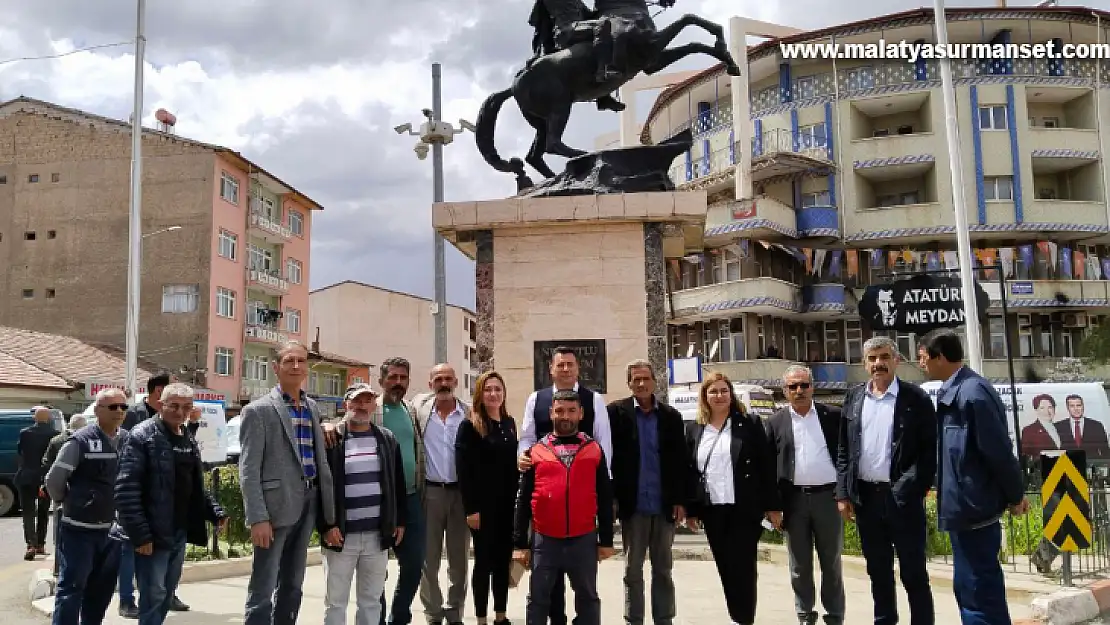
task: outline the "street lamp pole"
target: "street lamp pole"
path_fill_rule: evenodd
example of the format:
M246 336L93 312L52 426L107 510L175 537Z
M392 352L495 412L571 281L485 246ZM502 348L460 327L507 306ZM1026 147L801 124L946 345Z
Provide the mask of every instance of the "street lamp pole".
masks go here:
M145 0L137 0L134 84L134 97L132 117L132 149L128 260L128 276L125 351L126 389L134 396L139 392L137 381L138 331L140 304L142 238L141 228L142 123L145 47Z
M474 125L462 119L457 130L451 124L442 121L441 64L432 63L433 108L421 111L427 121L421 124L419 131L414 131L412 124L404 124L393 128L399 134L421 137L414 150L418 158L424 161L430 149L433 159L433 201L438 204L444 201L443 147L452 142L455 136L468 130L474 132ZM445 239L436 231L434 237L434 303L432 307L434 319L434 358L436 363L448 363L446 301Z
M982 373L983 369L982 344L973 268L973 262L965 197L964 169L958 129L955 90L950 58L940 59L940 68L950 169L951 173L960 280L962 285L964 314L966 323L967 353L968 363L973 370ZM947 26L943 0L934 0L934 13L937 42L943 49L947 49L948 39ZM1001 297L1005 298L1007 293L1002 293Z

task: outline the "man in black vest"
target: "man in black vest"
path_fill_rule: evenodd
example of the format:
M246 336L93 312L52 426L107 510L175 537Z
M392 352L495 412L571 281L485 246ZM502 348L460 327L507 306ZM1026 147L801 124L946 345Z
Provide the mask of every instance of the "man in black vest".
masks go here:
M826 613L825 625L840 625L844 624L845 596L842 575L843 524L835 498L836 468L839 446L840 410L813 401L813 379L811 369L801 365L793 365L786 369L783 378L785 392L790 405L776 412L764 424L776 452L777 484L783 504L782 529L786 532L790 574L798 621L803 625L814 625L817 621L813 558L815 546L821 571L821 602Z
M526 403L518 446L518 466L522 473L528 471L532 464L527 452L540 439L553 431L551 412L554 392L570 390L578 393L582 410L578 431L590 434L601 446L608 464L612 456L612 446L611 431L607 408L603 397L579 384L579 367L575 352L567 346L558 346L554 350L550 367L553 386L533 392ZM551 625L566 625L565 606L565 583L561 578L554 587L549 613Z
M15 476L15 484L18 489L26 546L25 560L33 560L36 555L44 555L50 508L50 503L40 488L42 483L44 472L42 461L50 442L58 433L51 424L52 414L49 409L39 406L34 409L33 417L35 424L20 431L17 446L19 468Z
M116 537L110 535L116 518L114 490L118 469L119 450L128 434L119 428L128 409L126 395L118 388L102 389L96 396L94 408L97 422L78 431L64 444L46 477L46 487L52 499L61 503L63 509L56 549L60 567L52 625L100 625L111 601L118 574L120 545Z

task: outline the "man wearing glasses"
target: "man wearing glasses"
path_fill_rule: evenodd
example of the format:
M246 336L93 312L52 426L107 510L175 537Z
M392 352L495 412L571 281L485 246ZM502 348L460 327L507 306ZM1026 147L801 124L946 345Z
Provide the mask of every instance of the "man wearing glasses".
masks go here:
M116 585L120 553L118 538L110 536L116 517L114 490L118 468L119 451L128 434L120 428L128 408L126 395L119 389L104 389L97 393L94 407L96 422L77 431L62 447L46 478L46 488L51 498L62 505L62 513L56 549L60 567L53 617L53 625L96 625L102 622Z

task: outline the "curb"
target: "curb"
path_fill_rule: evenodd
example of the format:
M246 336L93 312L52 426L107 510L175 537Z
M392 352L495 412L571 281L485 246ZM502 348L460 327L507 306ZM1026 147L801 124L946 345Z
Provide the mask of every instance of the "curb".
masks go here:
M1034 599L1031 604L1033 618L1014 622L1014 625L1077 625L1110 613L1110 580L1101 580L1080 588L1066 588Z

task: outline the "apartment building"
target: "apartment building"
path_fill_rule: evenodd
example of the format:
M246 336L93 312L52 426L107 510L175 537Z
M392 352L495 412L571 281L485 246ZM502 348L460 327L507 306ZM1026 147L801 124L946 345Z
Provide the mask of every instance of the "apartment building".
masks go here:
M428 391L428 373L434 365L434 321L432 314L432 300L355 281L345 281L314 290L309 295L309 320L321 343L345 357L368 363L379 363L388 358L398 356L408 359L412 366L412 377L408 397ZM446 318L449 362L455 369L459 382L457 394L461 397L470 398L478 375L476 349L476 318L472 310L448 304ZM371 368L370 375L376 387L379 373Z
M231 408L249 399L251 382L267 380L269 350L287 337L305 341L312 213L323 207L234 150L176 136L172 126L163 122L159 129L144 130L142 199L143 259L139 345L140 355L189 376L205 387L225 394ZM28 98L20 98L0 104L0 317L0 325L65 335L98 343L123 345L127 295L128 219L131 147L129 123Z
M860 348L870 333L856 313L863 288L917 272L956 268L953 192L963 194L979 278L993 298L982 330L986 376L1008 379L1001 297L1007 298L1011 342L1019 376L1047 376L1061 357L1075 356L1085 332L1110 315L1110 212L1106 163L1110 101L1110 61L1056 58L953 61L965 189L953 189L938 63L932 60L794 60L782 58L779 42L820 43L935 42L932 10L920 9L793 35L733 51L745 77L735 83L717 65L660 92L637 139L655 144L689 128L695 137L693 148L676 161L671 175L681 189L706 189L711 203L701 245L689 246L686 258L670 261L668 305L671 358L700 356L705 369L722 370L738 381L774 386L790 360L810 363L820 390L832 394L866 378ZM947 9L950 41L973 43L1083 43L1109 40L1110 14L1087 8ZM892 334L904 355L915 358L917 336ZM1098 366L1085 371L1089 378L1110 381L1110 370ZM921 379L914 366L899 371L906 379ZM995 282L1000 270L1007 277L1006 293Z

